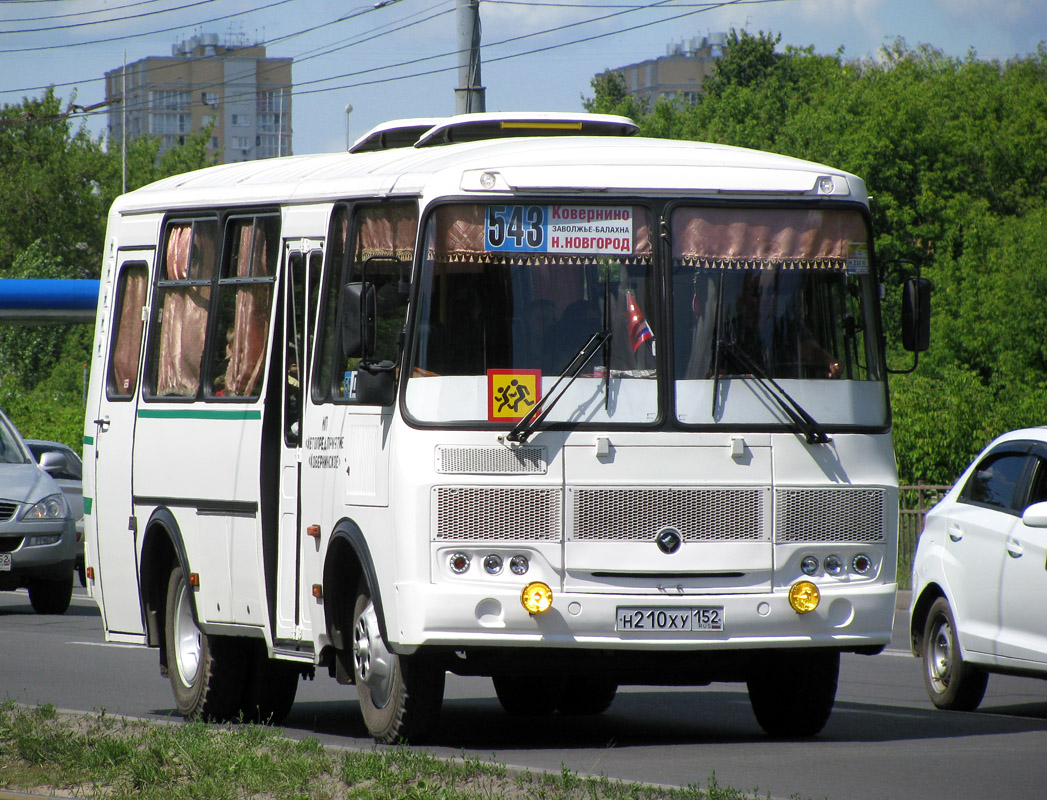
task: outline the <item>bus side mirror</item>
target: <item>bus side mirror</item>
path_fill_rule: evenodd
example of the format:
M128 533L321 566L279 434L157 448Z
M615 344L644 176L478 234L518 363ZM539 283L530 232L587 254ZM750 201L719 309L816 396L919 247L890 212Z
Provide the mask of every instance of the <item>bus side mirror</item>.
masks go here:
M381 361L359 365L356 376L356 393L355 397L358 403L365 405L387 406L392 405L395 399L395 367L393 361Z
M374 353L376 338L376 296L374 285L370 283L355 282L344 285L342 295L342 348L345 358L367 359Z
M911 277L904 280L902 301L902 343L906 351L919 353L928 350L930 335L930 309L931 281L922 277Z

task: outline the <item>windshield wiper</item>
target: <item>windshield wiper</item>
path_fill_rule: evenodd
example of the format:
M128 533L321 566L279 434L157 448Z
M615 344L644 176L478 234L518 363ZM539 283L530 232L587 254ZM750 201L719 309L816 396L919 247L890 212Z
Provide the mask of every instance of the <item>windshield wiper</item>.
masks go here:
M526 442L530 435L540 426L554 406L597 352L610 340L611 334L609 330L595 332L573 358L559 377L549 393L545 395L530 408L526 414L505 437L507 441L517 443ZM566 382L558 394L557 390L566 378Z
M772 378L768 375L761 365L733 341L718 339L717 346L733 357L740 365L749 370L759 383L774 399L784 412L802 432L808 444L825 444L831 441L818 422Z

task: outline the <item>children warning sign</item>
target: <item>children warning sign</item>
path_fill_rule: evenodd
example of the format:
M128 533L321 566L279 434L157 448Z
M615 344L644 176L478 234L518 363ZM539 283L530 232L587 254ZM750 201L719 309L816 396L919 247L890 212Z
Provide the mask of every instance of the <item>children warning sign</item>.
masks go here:
M541 374L539 370L488 370L488 420L494 422L517 421L523 418L527 413L541 398Z
M587 206L492 205L487 207L485 250L496 252L603 254L631 255L633 251L633 208L626 207Z

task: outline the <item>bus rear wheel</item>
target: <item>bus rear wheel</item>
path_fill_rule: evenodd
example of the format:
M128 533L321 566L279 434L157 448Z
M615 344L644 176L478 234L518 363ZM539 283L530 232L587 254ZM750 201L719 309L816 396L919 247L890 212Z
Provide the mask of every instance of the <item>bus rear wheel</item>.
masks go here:
M354 675L361 712L367 729L376 742L386 744L423 741L435 728L442 703L446 675L443 669L420 654L408 656L393 653L387 646L381 634L376 610L366 587L361 587L357 595L353 615L352 654Z
M238 640L208 635L199 629L193 617L189 585L181 567L175 567L171 572L167 589L165 642L168 673L178 711L186 718L224 721L236 718L240 714L245 674L244 648Z
M282 723L293 706L301 676L301 667L296 663L268 658L265 645L261 640L243 641L246 650L247 664L247 681L244 688L243 713L245 721L273 725Z
M778 738L805 738L815 736L827 723L834 703L838 682L840 653L835 650L812 650L804 652L795 652L767 659L748 680L748 689L751 706L759 724L768 735Z

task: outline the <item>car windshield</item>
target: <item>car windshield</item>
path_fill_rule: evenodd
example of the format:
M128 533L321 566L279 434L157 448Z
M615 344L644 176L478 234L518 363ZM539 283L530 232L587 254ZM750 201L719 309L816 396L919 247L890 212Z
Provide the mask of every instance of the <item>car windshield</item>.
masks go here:
M0 415L0 463L22 464L27 462L28 458L20 442L20 438L6 418Z

